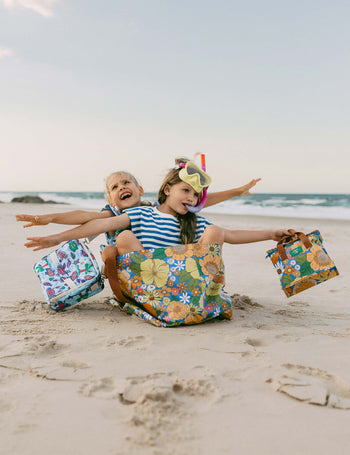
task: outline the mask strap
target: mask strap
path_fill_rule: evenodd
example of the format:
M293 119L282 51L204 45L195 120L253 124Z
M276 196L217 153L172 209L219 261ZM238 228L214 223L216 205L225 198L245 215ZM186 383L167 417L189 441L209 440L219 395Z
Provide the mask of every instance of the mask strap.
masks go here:
M207 188L204 188L202 193L202 197L198 204L195 207L187 205L186 206L189 212L194 213L198 213L203 207L207 199ZM204 172L206 172L205 154L197 153L193 157L196 158L196 156L200 155L201 161L201 167Z

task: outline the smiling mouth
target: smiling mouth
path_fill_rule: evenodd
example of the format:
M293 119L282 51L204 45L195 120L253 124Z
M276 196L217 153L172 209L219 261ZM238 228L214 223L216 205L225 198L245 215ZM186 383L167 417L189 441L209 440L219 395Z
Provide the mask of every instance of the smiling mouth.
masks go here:
M122 195L120 199L124 201L125 200L131 197L131 193L127 193L127 194Z

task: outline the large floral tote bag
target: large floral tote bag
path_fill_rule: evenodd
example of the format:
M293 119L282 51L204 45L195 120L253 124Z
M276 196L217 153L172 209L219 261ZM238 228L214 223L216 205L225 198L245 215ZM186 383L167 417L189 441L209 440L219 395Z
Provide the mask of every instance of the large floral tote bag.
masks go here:
M124 294L132 299L131 303L119 304L123 311L136 315L157 326L167 327L202 323L210 319L219 318L231 319L232 313L231 299L224 289L225 279L221 248L218 244L201 245L197 244L190 244L165 248L149 249L126 254L118 257L118 277L121 289Z

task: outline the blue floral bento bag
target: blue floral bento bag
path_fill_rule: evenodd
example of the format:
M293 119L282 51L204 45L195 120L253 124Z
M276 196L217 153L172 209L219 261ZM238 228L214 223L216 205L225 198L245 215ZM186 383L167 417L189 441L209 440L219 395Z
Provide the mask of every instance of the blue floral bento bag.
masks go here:
M94 255L87 245L88 241L73 240L63 244L59 247L44 257L34 265L34 270L38 277L48 305L54 310L62 310L72 306L87 298L92 296L102 291L104 287L103 278L99 265Z
M290 230L291 236L281 240L275 248L268 251L266 258L270 258L279 276L282 288L288 298L309 288L319 284L329 279L339 275L337 268L325 249L323 245L323 240L320 232L316 230L306 235L301 232L297 232ZM295 241L292 236L298 236Z
M214 244L204 245L190 244L163 248L141 250L119 256L117 265L118 269L117 276L121 291L130 300L125 303L118 303L121 309L130 314L134 314L150 323L160 327L172 327L182 325L198 324L214 318L231 319L232 315L232 308L231 299L224 289L225 280L224 269L220 245Z

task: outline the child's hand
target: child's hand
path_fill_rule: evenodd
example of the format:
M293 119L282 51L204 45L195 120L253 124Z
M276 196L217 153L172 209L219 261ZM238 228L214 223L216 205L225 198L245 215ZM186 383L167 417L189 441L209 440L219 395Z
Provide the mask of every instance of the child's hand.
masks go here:
M250 189L256 185L261 179L262 178L257 178L259 179L254 179L249 182L249 183L238 188L237 187L238 192L238 196L250 195L250 196L254 195L250 192Z
M51 236L39 237L30 237L26 239L30 241L24 244L24 246L28 248L33 248L33 251L38 251L38 250L54 246L59 244L60 242L56 236L52 235Z
M19 214L21 215L16 215L16 221L21 221L28 222L27 224L23 225L24 228L33 226L46 225L50 223L50 219L49 219L48 215L41 215L31 216L33 215Z
M271 231L271 239L277 241L277 242L281 240L285 237L291 237L291 232L290 234L289 230L281 229L279 230Z

